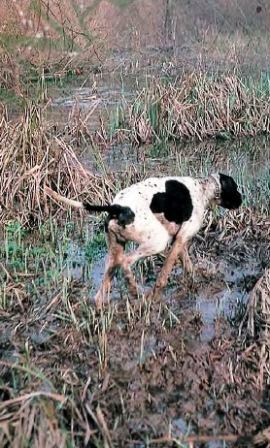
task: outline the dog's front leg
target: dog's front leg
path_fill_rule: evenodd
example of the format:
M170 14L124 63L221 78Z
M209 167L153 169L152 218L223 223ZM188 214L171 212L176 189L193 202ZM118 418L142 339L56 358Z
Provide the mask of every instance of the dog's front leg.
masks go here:
M192 275L194 270L193 265L188 252L188 248L187 243L183 243L181 249L179 253L179 256L182 262L184 271Z

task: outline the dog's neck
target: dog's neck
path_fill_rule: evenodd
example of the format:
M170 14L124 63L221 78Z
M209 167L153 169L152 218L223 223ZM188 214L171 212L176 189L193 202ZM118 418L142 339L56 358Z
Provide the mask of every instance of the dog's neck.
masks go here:
M220 199L221 189L220 183L219 176L218 174L212 174L206 178L202 178L200 181L203 190L203 194L205 202L205 206L207 207L212 204L217 204Z

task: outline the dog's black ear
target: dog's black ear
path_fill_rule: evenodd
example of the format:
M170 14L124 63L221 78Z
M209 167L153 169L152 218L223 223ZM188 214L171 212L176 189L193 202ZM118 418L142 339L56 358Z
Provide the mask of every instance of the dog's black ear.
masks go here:
M221 191L220 196L220 206L221 206L228 209L235 209L237 208L241 205L242 201L242 197L239 191L238 192L238 187L236 183L233 178L227 175L220 173L219 172L220 182Z

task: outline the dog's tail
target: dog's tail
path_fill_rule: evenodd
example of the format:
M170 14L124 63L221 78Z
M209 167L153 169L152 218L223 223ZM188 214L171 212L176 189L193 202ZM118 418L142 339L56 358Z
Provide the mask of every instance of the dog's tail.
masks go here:
M62 202L63 203L71 207L79 209L84 208L88 211L100 211L98 212L106 211L110 213L114 207L113 205L94 205L90 204L87 202L83 202L67 198L66 197L61 195L47 186L45 186L44 190L47 195L56 201Z
M44 189L44 191L46 194L47 195L53 199L58 202L58 201L63 203L71 207L79 209L84 207L83 203L79 201L73 200L61 195L47 186L45 186Z
M107 204L109 205L102 205L90 204L87 202L83 202L82 204L84 208L85 209L90 212L107 212L111 213L115 206L113 205Z
M55 200L63 203L74 208L81 209L85 209L90 212L108 212L111 218L118 219L118 222L122 225L126 225L130 223L134 220L134 215L133 211L129 207L125 207L117 204L99 205L90 204L87 202L83 202L70 199L63 196L59 194L47 186L45 186L44 189L45 193L50 197Z

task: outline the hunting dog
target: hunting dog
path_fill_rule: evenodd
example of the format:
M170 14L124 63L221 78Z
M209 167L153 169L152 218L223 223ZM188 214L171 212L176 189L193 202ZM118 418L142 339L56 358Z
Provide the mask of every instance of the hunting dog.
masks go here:
M46 186L46 193L53 198L61 201L72 207L83 208L90 212L108 212L106 228L107 232L108 254L103 281L95 297L96 306L100 307L109 297L113 275L118 267L122 267L131 295L137 295L136 281L131 269L132 265L141 258L160 253L170 246L170 250L150 295L156 297L166 285L170 274L179 256L187 273L192 271L192 264L188 252L188 243L202 226L205 212L209 207L215 204L228 209L236 209L242 204L242 198L237 185L231 176L219 173L205 178L183 177L173 177L149 178L124 189L116 195L111 205L94 205L65 198ZM133 251L125 253L125 244L128 240L138 244L137 248Z

